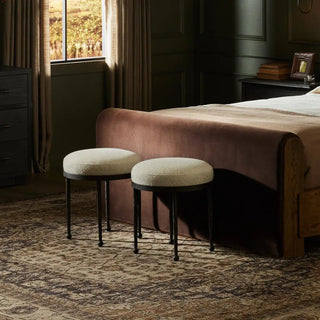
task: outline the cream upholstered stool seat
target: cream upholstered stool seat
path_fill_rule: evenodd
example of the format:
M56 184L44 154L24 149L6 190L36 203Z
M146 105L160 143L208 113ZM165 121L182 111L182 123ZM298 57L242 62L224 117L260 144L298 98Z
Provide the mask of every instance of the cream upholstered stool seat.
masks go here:
M105 186L107 230L111 230L110 224L109 203L109 180L127 179L131 177L131 168L140 161L140 156L134 152L122 149L112 148L92 148L90 149L79 150L71 153L64 157L63 162L63 174L66 179L66 191L67 213L67 224L68 238L71 239L71 219L70 196L70 180L97 180L97 196L98 218L99 246L103 246L102 235L102 199L101 190L102 182L104 182Z
M138 236L141 237L141 190L155 192L165 192L170 193L171 197L169 214L170 224L170 243L174 243L174 260L179 260L178 251L178 243L177 236L178 232L177 219L178 214L177 201L177 193L182 192L186 192L207 189L209 228L210 251L214 250L212 230L213 217L212 208L212 184L214 175L212 166L206 162L198 159L173 157L167 158L159 158L142 161L133 167L131 173L132 186L134 191L134 252L138 254Z

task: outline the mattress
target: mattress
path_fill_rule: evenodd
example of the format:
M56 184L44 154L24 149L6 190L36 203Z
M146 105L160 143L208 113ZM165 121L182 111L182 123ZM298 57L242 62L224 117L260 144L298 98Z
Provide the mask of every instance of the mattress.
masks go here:
M306 159L305 182L305 188L308 189L320 186L320 94L316 93L320 90L318 88L307 94L299 96L284 97L261 100L248 101L236 103L228 105L212 104L181 108L175 108L153 111L159 115L181 118L185 118L230 124L247 127L255 127L269 130L282 131L293 133L299 136L304 146Z
M291 96L274 98L266 99L255 100L233 103L231 105L240 107L249 108L255 108L270 109L291 112L307 115L320 117L320 87L318 87L306 94L297 96Z

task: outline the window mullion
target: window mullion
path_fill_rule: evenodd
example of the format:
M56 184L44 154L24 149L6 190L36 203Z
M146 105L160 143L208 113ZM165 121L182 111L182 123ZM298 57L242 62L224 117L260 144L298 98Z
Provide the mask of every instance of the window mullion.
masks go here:
M106 23L106 15L105 0L50 0L50 57L52 62L67 62L75 60L79 60L100 59L105 57Z
M62 11L62 26L63 48L63 60L67 61L67 0L63 0L62 3L63 6Z

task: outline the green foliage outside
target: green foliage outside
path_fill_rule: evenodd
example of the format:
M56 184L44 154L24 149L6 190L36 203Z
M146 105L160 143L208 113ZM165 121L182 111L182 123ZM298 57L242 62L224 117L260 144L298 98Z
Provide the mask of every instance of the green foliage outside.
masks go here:
M68 0L67 3L68 8L67 15L67 29L68 33L67 38L67 59L93 57L102 56L102 29L101 6L101 0ZM50 56L51 60L57 60L62 59L62 52L63 48L62 41L62 0L50 0Z

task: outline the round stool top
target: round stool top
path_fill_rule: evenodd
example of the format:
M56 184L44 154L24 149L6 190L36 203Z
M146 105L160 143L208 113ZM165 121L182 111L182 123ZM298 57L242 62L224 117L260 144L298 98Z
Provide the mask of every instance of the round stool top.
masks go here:
M169 158L157 158L143 161L137 164L132 168L131 175L132 182L138 185L160 187L183 187L199 185L211 182L213 179L213 167L206 162L198 159L189 158L171 157Z
M115 175L130 174L132 167L140 161L140 156L131 151L114 148L92 148L90 149L79 150L71 153L64 157L63 162L63 169L65 173L77 175L90 176L102 176Z

